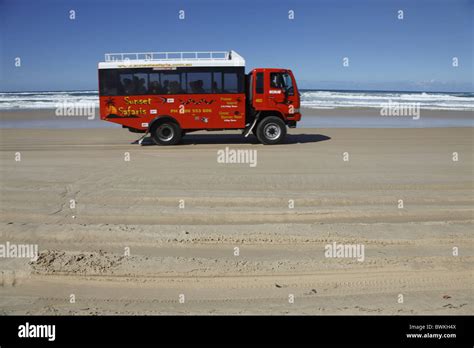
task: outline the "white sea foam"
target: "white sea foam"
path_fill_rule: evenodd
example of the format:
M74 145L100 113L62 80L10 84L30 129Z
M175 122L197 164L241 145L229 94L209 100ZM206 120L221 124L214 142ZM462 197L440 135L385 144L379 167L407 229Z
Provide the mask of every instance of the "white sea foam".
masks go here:
M330 91L304 91L301 96L302 107L327 109L363 107L372 108L380 108L390 100L401 104L406 103L419 103L421 109L440 110L457 110L474 111L474 93L432 93L382 92Z
M97 108L99 105L99 101L97 91L70 91L66 92L28 92L0 93L0 110L32 109L54 109L59 104L66 102L72 102L78 105L91 105L92 102Z
M421 109L442 110L457 110L474 111L474 93L427 93L405 92L384 92L374 91L370 92L346 91L323 91L311 90L302 92L301 99L303 107L323 109L350 108L381 108L390 100L399 103L419 103ZM90 91L40 92L18 92L0 93L0 110L31 109L54 109L58 103L66 101L75 103L89 105L92 103L98 107L99 103L97 91L89 90Z

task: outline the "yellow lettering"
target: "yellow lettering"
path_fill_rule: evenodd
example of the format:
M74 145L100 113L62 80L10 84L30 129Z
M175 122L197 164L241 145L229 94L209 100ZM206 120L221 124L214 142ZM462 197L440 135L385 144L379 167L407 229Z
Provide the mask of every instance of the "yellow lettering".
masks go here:
M132 100L128 97L124 97L124 99L127 105L128 104L135 105L139 104L143 105L144 104L151 105L151 98L141 99L136 99Z

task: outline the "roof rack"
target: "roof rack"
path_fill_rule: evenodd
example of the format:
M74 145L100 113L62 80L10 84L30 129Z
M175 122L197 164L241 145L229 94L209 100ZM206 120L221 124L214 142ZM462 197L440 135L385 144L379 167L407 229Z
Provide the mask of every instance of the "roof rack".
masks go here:
M201 52L198 51L194 52L150 52L128 53L109 53L105 54L105 62L115 62L135 60L154 61L178 61L201 60L228 60L232 59L232 51L215 51Z
M151 52L129 53L109 53L105 54L105 61L98 64L98 69L133 68L144 68L195 67L245 67L245 59L236 52L232 50L230 51L184 52Z

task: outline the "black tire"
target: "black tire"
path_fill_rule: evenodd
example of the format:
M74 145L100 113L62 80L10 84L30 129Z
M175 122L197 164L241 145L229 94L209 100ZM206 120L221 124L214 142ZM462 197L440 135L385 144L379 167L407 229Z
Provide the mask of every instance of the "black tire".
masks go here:
M166 121L155 125L152 127L151 136L154 142L158 145L175 145L179 143L182 137L182 131L178 124L170 121Z
M283 141L285 137L287 132L285 123L278 117L274 116L270 116L265 118L258 123L257 128L256 135L258 139L262 144L267 145L279 144Z

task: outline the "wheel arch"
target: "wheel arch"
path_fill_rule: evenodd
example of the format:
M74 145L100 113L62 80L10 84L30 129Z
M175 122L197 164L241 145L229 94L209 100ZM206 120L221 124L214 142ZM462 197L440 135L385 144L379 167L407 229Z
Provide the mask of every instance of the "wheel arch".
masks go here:
M156 127L161 124L168 121L168 122L172 122L176 124L182 129L181 125L180 124L174 117L167 115L160 115L162 116L158 116L151 121L148 126L148 132L152 132L153 128Z
M276 116L280 118L281 120L285 122L285 120L281 112L277 110L262 110L264 111L260 111L259 120L259 122L265 118L271 116Z

